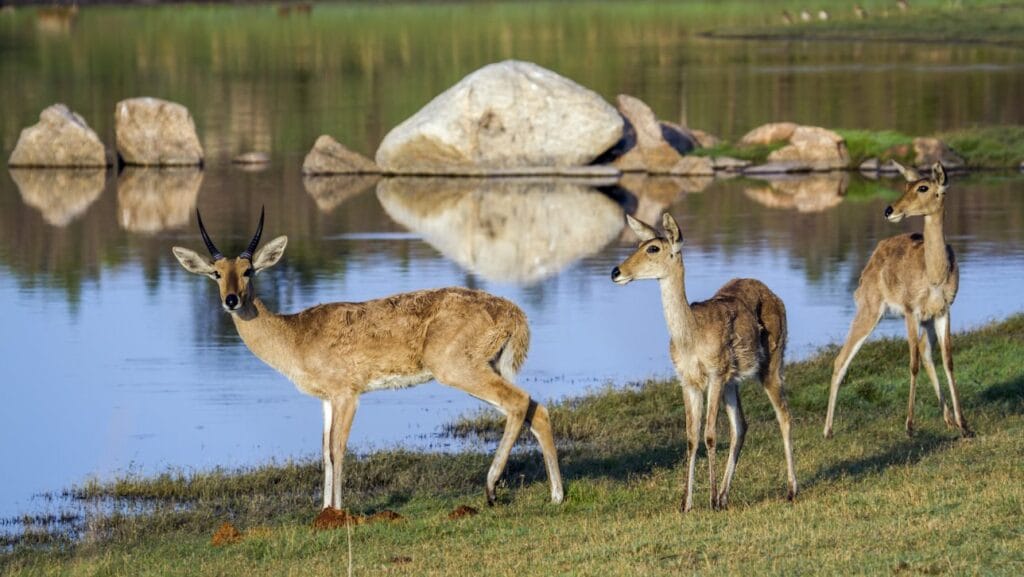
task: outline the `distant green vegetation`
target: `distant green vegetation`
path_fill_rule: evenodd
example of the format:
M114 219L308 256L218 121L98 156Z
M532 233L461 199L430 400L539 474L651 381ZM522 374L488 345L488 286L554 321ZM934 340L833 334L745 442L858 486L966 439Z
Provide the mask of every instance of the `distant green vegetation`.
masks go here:
M995 167L1016 166L1024 162L1024 126L994 126L990 127L977 127L954 130L936 135L964 157L969 166L986 167Z
M912 145L913 138L895 131L840 130L836 130L845 140L851 160L851 166L857 166L864 161L874 157L882 161L893 159L903 163L912 163L914 159L914 153Z
M783 500L785 474L779 432L769 405L756 383L746 384L742 396L750 427L727 512L709 511L703 461L698 467L698 508L684 517L677 512L683 475L684 436L681 392L673 379L605 389L551 406L568 494L564 506L550 506L540 457L535 449L513 455L497 508L483 507L483 482L490 454L474 452L436 454L384 451L346 461L346 498L357 513L394 509L406 520L354 527L350 536L354 574L466 575L787 574L959 574L1018 575L1024 572L1024 485L1018 456L1024 453L1024 314L954 337L957 370L966 416L978 436L964 441L945 427L926 378L919 390L917 436L907 439L903 427L908 374L906 344L902 339L869 342L858 355L840 395L836 438L827 442L820 436L834 346L787 368L788 399L796 420L795 443L801 494L794 505ZM347 531L314 532L309 525L318 508L319 464L310 461L245 470L166 475L83 486L73 491L89 515L81 540L39 549L46 536L41 530L0 557L0 571L7 575L343 575L349 560ZM451 425L451 435L492 438L501 421L491 412L471 415ZM221 522L230 521L248 535L239 544L213 548L209 538ZM452 521L446 514L461 503L482 509L478 516ZM135 507L144 514L102 513Z
M878 40L897 41L983 43L1016 46L1024 46L1024 2L1017 0L911 0L907 11L901 11L894 0L859 1L868 14L862 19L857 16L853 8L856 3L841 1L815 3L809 11L811 18L808 22L801 19L800 12L808 5L794 2L773 3L771 18L761 25L719 28L713 31L712 36L826 40ZM829 17L826 21L820 20L817 13L821 9L827 9ZM785 24L783 9L791 14L792 24Z

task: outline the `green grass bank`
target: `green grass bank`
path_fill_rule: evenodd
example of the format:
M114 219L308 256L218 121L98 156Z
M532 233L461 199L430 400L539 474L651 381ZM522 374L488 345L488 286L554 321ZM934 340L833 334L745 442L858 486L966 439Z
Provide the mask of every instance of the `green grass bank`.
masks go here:
M835 439L827 441L820 436L835 345L787 368L788 397L796 422L794 438L801 493L792 505L783 499L785 474L780 436L770 406L756 383L746 383L741 392L750 427L727 512L709 510L704 461L698 467L698 508L685 516L677 512L684 478L682 397L675 381L652 381L601 390L551 406L568 493L565 505L551 506L539 453L527 444L513 456L495 508L484 507L483 482L490 456L486 451L432 455L390 450L346 461L346 494L350 510L366 514L390 508L405 517L403 521L355 526L350 532L353 574L465 575L790 574L949 574L1020 575L1024 568L1024 315L1017 316L954 337L956 368L967 419L978 435L964 440L946 428L926 380L918 393L917 434L909 439L903 429L908 376L906 343L898 339L867 343L855 361L840 396ZM165 475L82 486L71 490L86 516L81 536L73 543L35 529L0 557L0 572L6 575L344 575L350 562L347 530L315 531L309 526L318 509L320 474L317 462L309 461L244 470ZM454 421L447 432L454 436L493 437L501 424L490 411ZM246 534L240 543L213 548L210 536L226 520ZM447 514L462 503L481 509L480 515L450 521Z
M1020 0L911 0L903 11L895 0L866 0L859 2L819 2L813 5L782 1L763 4L764 18L761 24L725 27L708 32L710 37L795 40L897 41L902 42L957 43L987 44L1014 47L1024 47L1024 3ZM801 13L808 11L809 19L803 20ZM827 19L820 18L820 11L827 12ZM862 6L863 12L859 15L855 6Z

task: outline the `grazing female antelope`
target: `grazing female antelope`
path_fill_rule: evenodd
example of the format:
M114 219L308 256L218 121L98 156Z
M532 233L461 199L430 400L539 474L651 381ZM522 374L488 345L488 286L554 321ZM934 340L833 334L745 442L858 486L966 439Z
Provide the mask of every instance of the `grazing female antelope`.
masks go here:
M611 272L612 281L621 286L638 279L657 279L660 285L664 312L670 335L670 356L682 384L688 440L688 472L686 490L682 505L683 512L691 510L697 448L701 436L703 393L707 399L705 441L708 457L712 508L726 508L731 483L747 429L738 392L739 380L756 375L771 400L782 433L788 476L788 499L792 500L798 492L790 433L791 419L783 388L782 370L787 334L786 312L783 302L761 282L753 279L732 279L707 301L688 303L685 291L685 270L681 254L683 240L676 222L668 212L662 217L666 236L659 236L653 228L627 215L628 224L640 239L639 249ZM731 429L730 451L720 492L716 492L715 458L717 414L723 398Z
M895 164L907 181L903 196L884 211L885 218L896 224L908 216L924 216L924 234L912 233L884 239L879 243L861 274L859 285L854 294L857 310L847 338L835 360L824 432L826 438L831 437L838 390L851 362L886 310L902 314L905 318L910 354L910 381L906 430L909 436L913 434L914 407L917 373L922 359L943 411L944 419L949 427L957 427L964 438L972 435L962 414L953 372L949 312L958 290L959 272L953 249L945 243L943 231L944 202L949 180L941 163L933 165L931 178L924 178L913 168ZM946 403L932 360L932 345L936 337L939 343L953 407L952 414Z
M322 506L341 508L342 461L359 396L369 391L410 387L434 379L494 405L507 416L505 429L486 479L487 503L495 503L495 486L504 469L513 444L526 423L541 447L551 487L551 501L561 503L563 490L548 411L511 382L525 359L529 342L529 330L524 313L513 303L483 292L459 288L416 291L360 303L337 302L315 306L290 315L281 315L269 310L255 294L254 276L277 263L284 253L288 237L279 236L257 250L264 222L262 211L257 231L246 250L236 258L225 258L212 243L197 212L200 232L212 259L185 248L173 247L173 254L188 272L208 276L218 284L222 305L230 315L241 338L254 355L290 379L300 391L323 400L324 425L323 442L324 485Z

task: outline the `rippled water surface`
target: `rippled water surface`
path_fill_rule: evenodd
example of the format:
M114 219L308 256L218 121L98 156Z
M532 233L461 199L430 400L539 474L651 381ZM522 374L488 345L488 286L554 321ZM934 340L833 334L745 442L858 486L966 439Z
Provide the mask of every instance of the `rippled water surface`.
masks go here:
M612 285L608 272L632 250L622 219L625 211L649 220L670 209L683 226L689 297L706 298L732 276L758 276L783 297L789 310L791 359L843 338L853 312L852 289L878 239L921 228L918 220L892 226L880 216L899 183L832 174L798 182L626 179L613 187L561 181L301 179L301 156L323 132L369 155L387 130L458 79L482 64L510 57L538 61L612 98L622 91L644 98L661 116L733 138L760 122L784 119L847 128L893 128L916 134L975 124L1024 123L1021 52L984 46L712 42L695 36L708 17L657 4L627 8L533 4L413 8L316 7L311 16L279 17L272 8L87 9L65 25L40 24L28 10L0 18L0 139L5 155L44 106L61 100L80 112L110 146L113 103L124 97L153 94L183 102L193 111L208 158L206 170L79 172L7 171L0 175L0 462L5 463L0 517L47 506L31 495L118 472L242 465L309 456L320 448L320 408L247 351L218 305L214 283L184 272L169 253L172 245L203 247L191 219L197 206L223 251L243 249L265 204L267 238L286 233L291 240L283 263L258 278L258 293L283 312L334 300L364 300L406 290L453 285L481 288L516 301L529 315L534 340L519 383L540 399L559 398L599 385L671 373L657 284ZM1024 308L1024 178L1014 174L955 176L947 203L946 234L961 260L961 289L951 317L957 331ZM396 444L445 448L437 425L480 404L457 391L431 385L363 396L350 444L359 450ZM266 170L251 173L228 165L230 156L251 149L268 150L274 159ZM876 334L902 335L902 321L885 320Z

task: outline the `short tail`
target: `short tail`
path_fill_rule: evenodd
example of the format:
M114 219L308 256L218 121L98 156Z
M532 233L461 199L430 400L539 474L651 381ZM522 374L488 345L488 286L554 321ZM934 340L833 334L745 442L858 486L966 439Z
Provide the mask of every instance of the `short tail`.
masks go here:
M530 341L530 331L526 316L518 307L514 307L510 315L509 323L510 333L498 357L496 369L501 376L511 383L515 383L515 378L526 359Z

